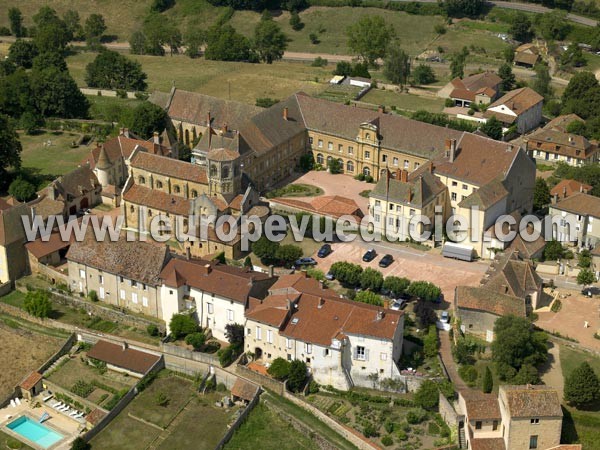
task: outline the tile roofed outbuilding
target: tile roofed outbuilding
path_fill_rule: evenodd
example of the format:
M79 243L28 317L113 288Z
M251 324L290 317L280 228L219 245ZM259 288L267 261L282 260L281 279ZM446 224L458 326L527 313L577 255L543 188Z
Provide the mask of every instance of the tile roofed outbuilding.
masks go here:
M508 92L500 98L488 106L488 110L498 106L504 105L517 114L521 114L539 103L543 101L543 97L532 89L527 87L516 89Z
M586 194L592 191L592 186L575 180L567 179L563 179L555 186L551 189L550 193L552 197L557 196L560 198L568 197L575 193L582 192Z
M435 199L438 194L445 190L445 185L425 167L425 169L414 172L407 176L406 181L402 181L402 171L396 174L396 178L392 178L388 169L385 176L381 177L377 184L369 196L384 200L388 200L409 205L422 206Z
M74 233L70 233L70 240L63 241L59 230L54 230L48 239L44 240L40 237L33 241L28 242L25 246L28 252L30 252L35 258L39 259L70 246L71 242L73 242L75 238Z
M526 307L525 302L521 301L513 296L499 293L478 287L461 286L457 286L456 291L456 307L463 309L468 309L488 312L498 316L511 315L522 317L526 317Z
M514 418L523 417L563 417L560 399L557 390L544 385L502 385L500 388L500 395L505 394L507 401L506 407L510 416Z
M548 122L543 128L546 129L553 129L559 131L566 132L569 124L575 121L582 122L586 122L582 118L572 112L571 114L562 115L555 118Z
M43 379L43 375L36 371L35 371L31 373L18 385L23 389L25 390L29 390L33 388L37 383Z
M600 219L600 198L587 194L578 192L559 201L551 206L552 208L579 215L592 216Z
M243 378L237 378L236 381L231 389L231 395L242 399L246 401L251 401L260 390L259 386L255 384L242 379Z
M471 450L505 450L505 444L503 438L479 438L475 439L471 438Z
M118 241L111 241L108 237L101 241L97 241L93 232L88 232L83 241L72 243L66 257L70 261L99 269L106 272L123 276L130 279L150 285L158 286L160 273L163 267L170 257L169 248L165 245L151 242L135 241L127 241L126 236L121 236Z
M76 198L88 192L94 191L100 187L100 184L95 174L87 164L83 166L80 166L68 173L59 177L51 183L52 185L60 196L66 199L68 195Z
M87 353L87 357L96 359L107 363L116 367L140 374L144 374L150 370L162 357L145 351L130 348L126 343L120 345L103 340L99 340Z
M581 159L586 159L592 154L598 151L597 145L593 144L585 137L560 131L555 129L548 129L544 128L526 137L528 146L532 150L537 149L539 143L543 151L548 151L569 157ZM548 148L552 146L555 148Z
M23 240L24 232L22 217L24 215L30 216L30 208L25 204L20 204L1 210L0 211L0 246L7 246L10 244ZM60 213L62 215L62 209Z
M297 209L335 218L338 218L344 215L354 216L358 221L364 215L358 204L354 200L340 196L335 195L333 196L321 196L308 201L290 198L278 197L270 199L271 202Z
M522 261L515 252L507 251L496 258L489 268L487 273L490 277L484 278L483 285L488 289L501 294L511 295L515 297L522 298L530 291L537 291L542 286L543 280L537 273L530 261Z
M131 163L131 167L140 169L177 179L190 181L203 184L207 184L207 176L205 168L199 165L174 159L151 154L146 152L139 152L133 156Z
M167 287L178 287L185 285L210 293L222 296L242 304L246 304L250 297L262 298L266 296L268 289L275 280L271 278L266 274L236 267L218 264L213 261L197 260L189 260L174 258L169 261L160 274L160 278Z

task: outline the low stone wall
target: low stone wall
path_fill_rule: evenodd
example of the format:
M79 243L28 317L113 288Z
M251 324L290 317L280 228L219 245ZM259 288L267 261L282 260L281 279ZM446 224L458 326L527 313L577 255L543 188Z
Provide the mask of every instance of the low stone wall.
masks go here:
M117 97L117 92L114 90L101 89L93 88L83 88L83 87L79 90L85 95L98 96L100 92L100 96L109 97ZM132 99L136 98L135 92L127 91L127 98Z
M458 414L449 400L445 396L440 393L439 396L439 412L444 421L450 429L451 434L451 438L455 443L458 439L459 427L459 423L464 420L464 416Z
M69 352L77 340L77 335L73 332L67 339L61 348L44 363L39 367L37 371L42 374L57 360L61 357Z
M183 347L168 343L161 342L160 346L160 350L165 353L182 358L213 365L220 366L219 358L216 355L198 352L187 349Z
M271 378L258 373L252 370L241 364L236 364L235 368L235 372L241 376L250 380L280 395L284 395L285 389L284 383L278 381Z
M291 401L297 405L311 413L357 447L362 450L367 450L378 449L379 447L365 438L356 431L339 423L315 407L305 402L291 393L284 391L283 397Z
M254 408L258 403L260 399L260 391L258 391L253 398L233 424L229 428L225 435L217 445L214 450L221 450L229 441L233 435L246 419L248 415Z
M20 308L4 303L0 302L0 311L13 316L19 318L41 325L70 332L73 332L77 330L77 327L48 318L44 319L40 319L32 316Z
M0 285L0 296L6 295L12 291L12 284L9 280L8 282L1 284Z
M64 273L58 271L53 267L40 263L35 266L35 270L32 266L32 272L38 274L54 284L55 283L62 283L68 285L68 275Z
M75 402L77 402L86 407L91 411L99 407L92 402L73 393L67 389L52 382L44 378L44 383L48 389L54 393L58 393L63 394L71 398Z

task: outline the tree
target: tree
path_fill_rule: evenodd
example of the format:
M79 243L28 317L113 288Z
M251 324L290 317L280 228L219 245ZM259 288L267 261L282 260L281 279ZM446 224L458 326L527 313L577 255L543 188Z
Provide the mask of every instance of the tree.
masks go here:
M175 0L153 0L151 5L151 9L152 11L160 13L165 11L169 9L175 5Z
M189 334L197 332L198 326L194 319L190 315L186 314L174 314L171 319L169 325L170 333L173 339L177 340L183 338Z
M131 36L129 40L130 50L132 54L142 55L146 53L147 43L145 35L142 31L139 30L134 32Z
M480 130L488 136L493 139L498 140L502 139L503 133L503 129L502 124L495 116L491 116L486 122L481 125Z
M91 47L97 47L100 43L100 39L103 34L107 28L103 16L100 14L92 14L86 19L84 27L84 32L87 44Z
M555 261L563 257L565 251L562 244L558 241L554 239L546 243L543 253L544 261Z
M386 52L391 41L395 37L395 32L392 26L386 23L382 17L378 16L364 16L347 28L348 48L371 67L377 67L377 60L386 56Z
M10 27L11 32L15 37L19 38L25 35L24 31L22 14L19 8L15 7L8 8L8 16Z
M368 64L365 62L361 63L357 63L353 65L351 75L353 77L361 77L370 79L372 77L371 76L368 70Z
M124 118L124 124L132 131L136 134L145 139L147 139L151 137L155 131L160 133L167 127L169 119L164 109L159 106L146 101L145 101L133 109L128 116Z
M40 318L47 318L52 310L52 306L48 292L43 290L35 290L27 293L24 300L24 308L27 313L35 317Z
M287 46L288 39L279 26L273 19L269 12L264 12L254 31L254 50L257 52L259 60L271 65L273 61L281 59Z
M517 12L513 17L511 25L509 29L509 33L515 41L524 42L528 42L531 38L533 34L531 22L529 18L526 14L521 12Z
M402 87L407 84L410 74L410 58L408 54L397 45L392 45L388 50L384 62L384 75L393 83L401 86Z
M77 437L72 443L71 446L71 450L90 450L92 446L81 437Z
M581 269L577 276L577 284L584 286L590 285L597 281L594 272L589 269L585 268Z
M498 71L498 76L503 80L500 87L503 92L507 92L514 89L516 81L515 76L512 71L511 65L507 63L503 63L500 67Z
M423 342L423 352L426 357L431 358L436 357L438 353L439 344L436 325L430 325L427 335L425 335Z
M439 400L439 390L435 382L429 380L425 380L417 390L414 395L414 401L416 405L428 410L432 410L436 408L438 404Z
M567 402L577 407L588 406L600 400L600 380L588 362L584 361L569 374L566 378L564 388L564 397Z
M31 200L35 197L36 193L34 185L20 176L11 182L8 189L9 194L21 202L26 202Z
M10 120L7 116L0 114L0 186L9 179L7 171L10 168L18 169L21 165L21 159L20 155L22 151L22 147L20 142L19 137Z
M50 68L55 68L63 72L67 72L67 65L63 55L59 53L55 52L46 52L41 54L40 54L33 59L33 64L32 68L34 72L38 72Z
M585 119L599 115L597 108L597 102L600 98L600 85L594 74L589 71L581 71L575 73L569 82L562 96L563 111L574 113Z
M199 351L204 345L206 341L206 337L204 333L200 332L193 332L195 333L188 334L185 338L185 340L186 344L190 345L195 349L193 350Z
M548 66L542 63L538 63L534 68L536 75L533 84L532 88L539 94L546 98L551 97L553 93L553 89L551 86L551 76L549 72Z
M346 76L350 76L352 72L352 65L350 62L346 61L341 61L336 64L336 68L333 72L334 75Z
M33 64L33 60L38 54L37 48L33 42L21 39L17 39L9 48L8 57L8 61L20 67L27 69L31 68Z
M493 380L492 373L489 367L487 365L486 367L482 383L482 389L484 393L491 393L493 389Z
M466 58L469 52L461 51L450 56L450 63L451 77L454 78L458 77L459 78L464 78L464 70L466 66Z
M441 289L437 286L429 282L421 281L416 281L411 283L407 290L407 293L412 296L414 296L426 301L435 301L439 299L441 295Z
M546 40L564 40L567 36L571 29L571 25L567 19L567 12L555 10L554 11L536 16L536 28L539 34Z
M69 32L73 37L74 40L82 40L84 37L84 33L83 28L80 23L80 18L79 13L75 10L67 10L63 16L63 20Z
M534 210L537 211L541 210L549 204L551 199L550 190L546 182L542 177L537 177L534 189L533 204Z
M229 24L221 25L217 24L212 26L208 31L207 36L205 54L205 58L209 60L236 61L244 61L249 59L250 55L250 43L248 39L242 35L236 32L234 28Z
M255 106L261 107L264 108L269 108L274 105L278 103L279 101L280 100L268 97L264 97L262 98L257 98L255 102Z
M304 23L302 22L300 17L297 11L292 11L291 14L289 22L290 25L294 31L300 31L303 27L304 29Z
M38 13L33 16L33 20L37 27L35 32L34 41L40 53L49 52L57 52L64 54L67 46L73 37L64 21L59 18L55 10L47 6L43 6L38 11Z
M234 349L236 353L241 351L243 349L244 339L244 326L241 324L234 323L230 323L225 326L225 336L230 344L230 346Z
M427 328L430 324L435 324L438 319L437 315L432 307L431 302L426 301L422 300L418 300L414 307L414 311L417 317L420 328Z
M358 285L360 281L360 277L362 273L363 269L360 265L351 263L344 261L337 261L330 266L330 271L338 281L347 287L353 287Z
M397 297L403 294L410 285L410 280L406 278L402 277L393 276L389 276L384 279L383 285L383 289L388 290L392 296Z
M140 63L130 59L123 55L114 51L104 50L99 53L93 61L86 66L86 70L85 81L89 87L94 87L110 89L120 89L132 91L141 91L145 90L147 86L146 81L147 76L143 71Z
M170 400L168 396L164 393L164 392L160 391L155 394L155 402L157 406L165 407L169 404Z
M466 16L471 17L475 17L479 15L483 12L485 2L482 0L446 0L442 3L446 12L449 17L461 17Z
M578 267L585 268L590 268L592 263L591 253L588 249L584 248L577 255L578 263Z
M279 357L273 360L271 364L267 370L267 373L272 377L280 381L284 380L289 377L290 371L290 362L283 358Z
M274 260L275 256L280 245L279 242L269 240L266 235L262 235L256 242L252 243L252 251L256 256L262 260L269 261Z
M26 110L21 116L20 121L19 119L20 126L28 135L32 135L41 128L44 124L44 120L38 112L34 110Z
M184 35L184 42L186 46L185 54L191 58L195 58L200 56L201 52L201 47L205 41L205 35L203 31L198 29L192 26Z
M275 258L283 263L283 265L288 266L292 263L298 259L302 257L303 251L299 246L291 244L283 245L278 247L275 254Z
M420 64L412 70L412 74L413 82L418 85L423 85L430 84L436 81L435 74L431 66L424 64Z
M327 161L327 168L331 174L338 174L342 172L343 170L343 164L340 160L333 158Z
M360 276L360 284L362 289L368 289L376 292L380 290L382 286L384 281L383 274L379 271L375 269L371 268L366 268Z
M55 67L50 67L45 69L32 71L31 76L31 85L34 102L37 110L45 117L53 116L67 118L83 118L87 117L89 107L89 103L85 97L81 92L70 74Z
M159 329L157 325L155 324L149 324L146 329L148 335L153 336L158 336L159 334Z
M526 365L536 366L545 362L547 358L547 337L545 333L534 331L529 320L524 317L519 317L508 315L497 319L494 326L494 340L492 344L492 359L496 364L498 376L504 381L511 381L522 367Z
M354 298L355 301L373 305L378 306L383 306L383 301L379 295L371 291L359 291Z
M520 385L535 384L540 384L541 380L538 370L531 364L523 364L519 369L516 374L511 380L512 384Z
M504 48L502 52L505 62L509 64L512 64L514 60L514 49L513 47L509 45Z
M560 58L560 63L563 68L568 68L579 67L585 65L587 61L581 48L575 41L568 46L567 50L563 52Z
M307 375L307 367L305 362L297 359L296 359L291 362L289 375L287 381L287 387L290 391L294 392L298 392L304 385L306 381Z

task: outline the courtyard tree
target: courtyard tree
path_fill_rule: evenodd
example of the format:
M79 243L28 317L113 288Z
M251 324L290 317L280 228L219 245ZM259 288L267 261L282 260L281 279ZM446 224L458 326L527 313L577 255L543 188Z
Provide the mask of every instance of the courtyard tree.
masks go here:
M493 378L492 373L489 367L487 365L486 367L483 378L482 385L482 389L484 393L491 393L493 389Z
M390 291L392 296L397 297L405 293L410 284L410 280L406 278L402 277L393 276L389 276L384 279L383 285L383 289Z
M273 360L271 364L267 370L267 373L272 377L280 381L287 379L290 373L290 362L283 358L279 357Z
M35 197L36 193L35 186L31 183L25 179L19 176L13 181L11 183L8 190L9 194L21 202L26 202L31 200Z
M365 268L360 276L360 285L362 289L368 289L374 291L379 291L383 285L384 279L383 274L379 271L375 269L371 268Z
M502 92L507 92L514 89L516 83L516 79L511 67L510 63L504 63L499 67L498 71L498 75L502 80L500 87ZM512 54L512 48L511 51Z
M466 47L460 52L456 53L450 56L450 63L451 77L454 78L458 77L459 78L464 78L464 72L466 65L466 59L469 53Z
M360 265L351 263L344 261L337 261L330 266L330 271L338 281L346 287L354 287L358 285L360 281L360 277L362 273L363 269Z
M550 190L546 181L541 177L537 177L534 189L533 204L534 210L537 211L541 210L547 206L551 202L551 197Z
M395 32L392 26L387 23L381 16L368 15L363 17L347 28L348 44L349 49L363 61L372 67L377 67L377 60L385 57L389 44L395 36Z
M381 297L374 292L370 291L359 291L354 298L355 301L373 305L378 306L383 306L383 301Z
M81 437L79 436L72 442L71 446L71 450L89 450L91 449L91 445Z
M133 108L123 120L124 124L133 132L146 140L151 137L155 131L160 133L167 127L169 119L164 109L159 106L144 100L144 102Z
M562 53L560 60L561 67L566 68L580 67L586 65L587 61L583 54L582 48L575 41L568 46L567 50Z
M275 22L269 12L265 11L255 29L253 42L255 50L258 56L259 60L270 64L282 58L287 46L288 38L281 30L280 26Z
M204 345L206 341L206 336L204 333L200 332L193 332L195 333L188 334L185 338L185 343L192 346L194 350L199 351Z
M50 314L52 310L52 306L48 292L43 290L35 290L27 293L24 300L24 308L26 312L33 316L37 318L47 318Z
M114 51L104 50L97 55L93 61L86 66L86 70L85 81L89 87L111 89L121 89L131 91L144 91L147 86L146 80L147 76L143 71L140 63Z
M436 408L438 404L439 400L439 390L437 384L433 381L429 380L425 380L420 386L415 393L413 398L416 405L427 410L432 410Z
M597 281L594 272L587 268L583 268L585 269L581 269L576 278L577 284L581 285L584 287L592 284Z
M252 243L252 251L257 257L266 262L270 262L274 259L278 249L280 245L279 242L272 241L263 234L257 241Z
M435 301L439 299L441 295L441 289L437 286L432 283L424 281L416 281L411 283L407 290L408 295L414 296L426 301Z
M567 402L577 407L588 406L600 400L600 381L597 375L586 360L577 367L566 377L564 389L564 397Z
M551 85L552 79L547 65L542 63L538 63L534 68L536 75L532 87L536 92L542 96L547 99L553 96L553 89Z
M342 172L343 168L343 164L337 159L333 158L327 161L327 167L328 171L332 174L338 174Z
M301 390L305 383L307 378L307 366L305 362L301 360L296 359L291 362L290 367L289 375L287 381L287 388L293 392L297 392Z
M437 328L436 325L430 325L428 331L423 340L423 352L425 357L430 358L436 357L438 353L439 343L437 332Z
M24 33L25 29L23 26L23 17L21 12L19 8L15 7L8 8L8 15L10 30L13 36L18 38L22 37L26 34Z
M401 86L402 87L408 84L411 69L410 64L410 57L396 42L388 48L384 61L384 75L393 83Z
M280 261L283 265L288 266L298 259L302 257L303 253L302 248L296 245L292 244L286 244L278 247L275 254L275 258Z
M183 338L188 335L197 332L198 326L194 319L190 315L186 314L174 314L171 319L169 325L170 333L173 339L177 340Z
M436 77L434 72L431 66L424 64L420 64L412 70L412 78L414 83L418 85L425 85L430 84L436 81Z
M225 336L229 343L231 348L233 348L236 353L240 353L243 349L244 341L244 326L241 324L234 323L230 323L225 326Z
M481 125L480 130L488 136L493 139L498 140L502 139L503 133L502 123L494 116L491 116L486 122Z
M562 244L554 239L546 243L543 253L544 261L555 261L560 259L564 256L565 250Z

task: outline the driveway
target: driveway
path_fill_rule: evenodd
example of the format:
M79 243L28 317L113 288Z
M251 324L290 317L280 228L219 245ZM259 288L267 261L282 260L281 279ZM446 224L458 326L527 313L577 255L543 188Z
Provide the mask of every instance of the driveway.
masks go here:
M476 262L471 263L444 258L439 254L439 250L421 251L404 245L385 243L373 243L363 242L359 235L353 243L336 243L332 245L333 253L325 258L318 258L316 254L312 255L319 262L317 267L326 273L335 261L346 261L358 264L364 268L369 267L379 270L386 276L392 275L407 278L413 281L422 280L432 282L441 288L446 301L451 303L454 297L454 289L458 284L463 285L477 286L488 266L484 263ZM387 268L379 268L378 263L382 256L387 253L391 254L394 258L394 262ZM369 263L362 262L362 256L368 248L374 248L377 253L377 257Z

